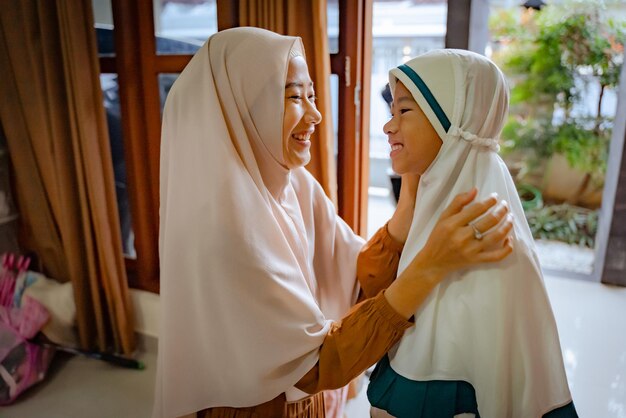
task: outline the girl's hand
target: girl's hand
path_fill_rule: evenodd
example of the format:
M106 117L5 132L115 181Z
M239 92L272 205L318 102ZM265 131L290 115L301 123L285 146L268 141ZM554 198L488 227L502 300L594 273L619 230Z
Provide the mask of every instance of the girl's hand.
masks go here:
M505 201L500 201L494 196L488 198L483 201L469 205L475 198L477 192L474 188L471 192L459 194L442 214L423 249L415 258L414 262L418 260L421 267L444 275L453 271L465 268L482 263L501 261L512 252L512 242L508 236L513 226L512 216ZM480 233L484 234L481 239L477 239L472 224ZM484 214L492 208L491 212L484 216ZM483 216L479 221L475 220Z
M396 210L388 223L388 231L392 238L397 241L403 243L406 241L412 221L414 210L417 191L420 178L418 174L402 174L400 193Z

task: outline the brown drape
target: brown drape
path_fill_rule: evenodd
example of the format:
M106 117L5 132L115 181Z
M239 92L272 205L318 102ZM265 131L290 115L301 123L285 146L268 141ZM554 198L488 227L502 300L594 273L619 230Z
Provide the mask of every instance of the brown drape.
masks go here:
M14 0L0 13L0 114L15 172L18 203L21 215L24 247L39 254L47 274L59 280L72 282L75 296L80 343L85 348L112 349L130 354L134 348L133 318L122 251L111 158L101 93L93 17L90 0Z
M239 0L239 26L252 26L264 28L284 35L297 36L301 37L305 48L307 61L311 77L315 85L316 94L318 98L317 105L324 119L317 128L313 138L311 152L312 158L307 168L321 184L328 196L337 204L337 184L334 151L334 140L330 91L330 58L327 35L327 0Z

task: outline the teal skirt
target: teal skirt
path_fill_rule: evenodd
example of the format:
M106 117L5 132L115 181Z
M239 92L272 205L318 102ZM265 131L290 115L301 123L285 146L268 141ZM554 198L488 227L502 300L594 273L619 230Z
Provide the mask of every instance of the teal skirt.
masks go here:
M390 366L388 357L386 355L377 365L370 378L370 382L367 393L370 404L375 407L381 409L398 418L451 418L458 414L467 413L474 413L476 418L480 418L475 391L470 383L463 381L414 381L397 374ZM544 415L543 418L578 418L574 405L570 403Z

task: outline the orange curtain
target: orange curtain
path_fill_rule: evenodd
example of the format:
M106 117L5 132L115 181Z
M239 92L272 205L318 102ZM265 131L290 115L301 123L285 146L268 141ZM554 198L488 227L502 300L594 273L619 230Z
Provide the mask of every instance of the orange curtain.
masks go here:
M301 37L304 45L310 74L315 86L318 108L323 116L323 120L317 128L312 143L311 153L312 157L307 169L313 174L320 183L329 197L337 204L337 183L334 150L334 140L330 91L330 57L327 36L327 0L239 0L239 26L252 26L264 28L281 34Z
M121 351L130 355L134 348L133 317L123 258L111 159L100 85L94 26L90 0L13 0L10 7L4 7L0 17L0 116L14 168L18 203L21 215L22 245L38 254L48 275L59 281L72 281L77 310L77 320L80 342L84 348Z

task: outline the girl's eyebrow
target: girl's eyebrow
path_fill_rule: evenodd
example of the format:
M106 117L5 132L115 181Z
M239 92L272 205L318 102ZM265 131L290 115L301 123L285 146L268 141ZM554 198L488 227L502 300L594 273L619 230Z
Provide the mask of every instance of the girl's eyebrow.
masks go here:
M398 98L397 102L395 99L392 103L392 105L397 104L399 104L403 102L415 103L415 100L412 98L407 96L403 96L403 97Z
M300 88L304 88L305 87L304 83L300 82L291 82L286 84L285 89L296 87ZM314 82L310 82L308 86L313 87Z

